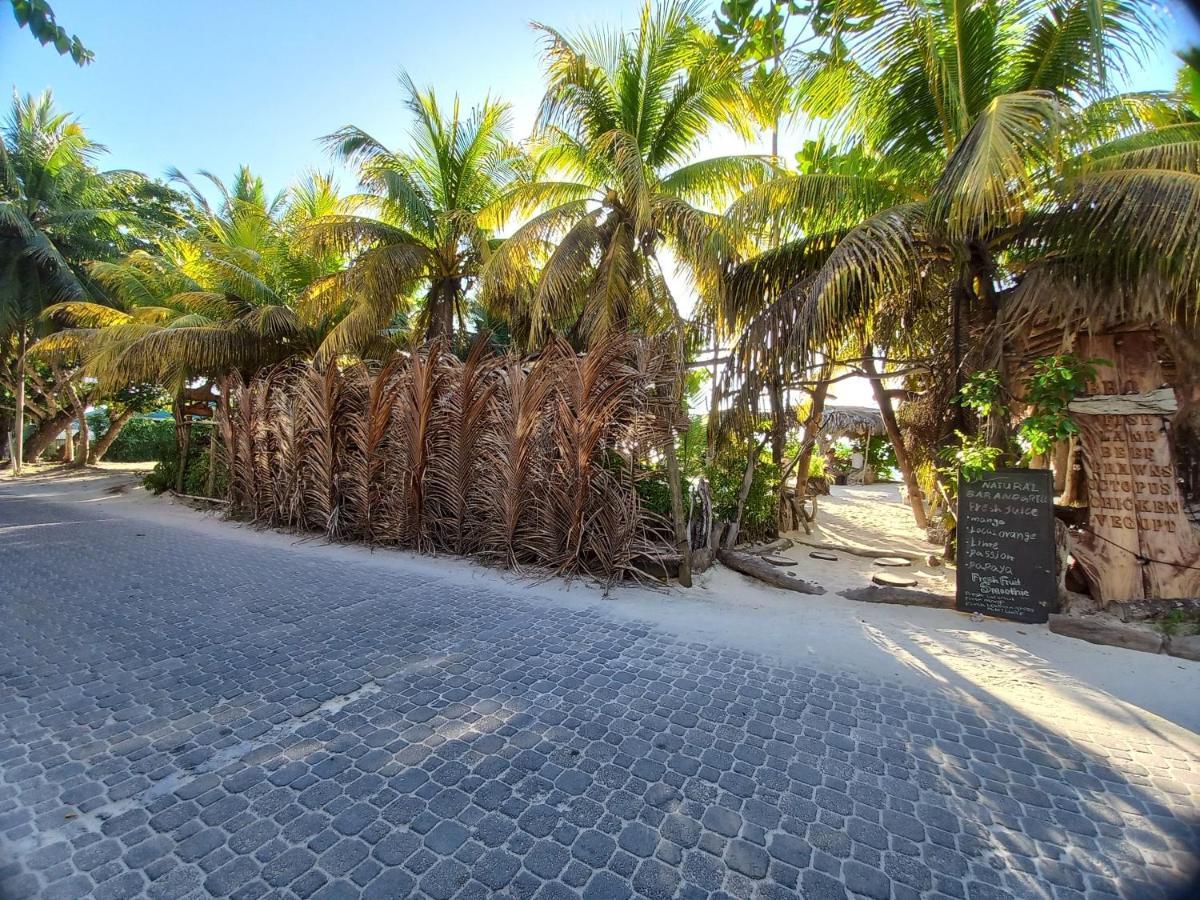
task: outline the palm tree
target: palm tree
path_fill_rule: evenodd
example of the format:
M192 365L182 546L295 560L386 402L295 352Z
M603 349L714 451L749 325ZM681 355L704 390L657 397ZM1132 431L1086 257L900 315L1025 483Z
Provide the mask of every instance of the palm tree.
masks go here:
M636 32L564 35L545 25L536 26L546 37L547 90L541 104L534 136L536 176L515 186L496 210L503 215L538 213L516 229L489 260L485 273L483 301L502 311L530 345L538 346L555 333L567 332L577 344L588 345L617 330L655 332L679 323L679 306L668 285L670 262L680 264L700 294L719 289L719 261L710 243L720 210L742 187L763 181L773 170L769 158L741 156L695 159L702 142L718 122L746 128L748 106L736 63L698 24L699 6L689 1L644 6Z
M91 289L82 267L85 260L109 255L123 240L118 227L130 218L116 208L119 193L141 179L129 173L100 173L93 164L104 148L90 140L75 118L55 110L50 93L14 98L0 144L0 339L6 356L15 350L15 408L13 468L19 474L24 450L26 354L44 308L67 297L86 297Z
M117 262L96 261L88 265L90 275L107 290L103 302L63 302L47 311L54 319L77 328L54 335L50 347L83 340L90 374L113 386L144 381L173 385L177 391L198 377L217 377L235 368L248 372L293 355L311 355L333 325L327 320L307 318L299 308L301 295L311 283L341 266L341 259L333 253L316 254L302 240L313 222L347 208L330 176L313 173L289 189L269 197L261 178L243 166L230 186L208 172L203 176L220 198L215 207L192 181L175 171L171 178L189 189L193 204L192 223L182 222L176 235L159 239L151 250L136 250Z
M1036 6L987 2L886 5L866 24L833 19L827 49L813 56L803 81L808 111L833 115L849 151L748 193L729 214L734 229L761 221L789 236L784 247L745 262L725 314L728 323L771 322L778 364L799 368L817 350L861 354L870 363L878 352L901 352L928 333L930 318L949 330L950 376L957 384L970 351L981 361L998 359L1002 330L988 327L1002 314L1009 286L1058 252L1063 241L1093 241L1122 209L1130 225L1124 258L1146 262L1163 256L1142 225L1166 226L1175 238L1163 264L1175 289L1185 290L1186 258L1197 246L1182 236L1193 221L1187 210L1196 147L1176 105L1162 95L1108 95L1113 77L1141 58L1157 28L1141 4L1063 0ZM911 464L901 463L918 521L925 517ZM869 371L887 421L895 423L878 374Z
M484 211L498 200L516 176L521 164L520 152L508 141L509 106L491 99L465 113L456 95L448 111L441 107L433 91L421 91L406 74L400 78L414 119L408 152L389 150L383 143L355 126L346 126L325 140L339 158L358 167L363 193L351 199L358 209L318 217L307 231L315 248L349 256L349 265L314 282L307 293L307 307L340 320L320 348L322 357L359 351L400 316L410 317L417 338L449 338L466 327L467 301L490 250L491 237Z
M106 290L102 301L67 301L51 306L45 315L68 327L37 343L42 352L73 350L82 357L87 372L109 390L144 382L164 385L173 397L180 444L182 478L189 438L190 400L208 401L213 383L218 386L217 401L224 402L227 393L220 387L231 370L247 373L291 357L310 358L335 324L329 318L309 318L300 307L299 298L311 283L341 266L341 258L332 253L316 253L302 240L313 221L342 212L346 207L330 176L313 173L288 190L269 196L261 179L243 166L230 186L212 174L203 174L220 198L215 208L193 182L176 171L171 178L189 189L194 207L193 223L182 222L178 235L158 240L152 250L137 249L118 262L95 261L88 265L90 276Z

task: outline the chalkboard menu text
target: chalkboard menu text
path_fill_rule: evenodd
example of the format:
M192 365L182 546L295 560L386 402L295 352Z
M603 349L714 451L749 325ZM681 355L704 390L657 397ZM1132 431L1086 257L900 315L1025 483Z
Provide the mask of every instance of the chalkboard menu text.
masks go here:
M970 480L960 480L958 498L957 546L958 550L957 609L967 611L1032 623L1045 622L1057 603L1057 590L1054 569L1053 482L1048 470L1005 469Z

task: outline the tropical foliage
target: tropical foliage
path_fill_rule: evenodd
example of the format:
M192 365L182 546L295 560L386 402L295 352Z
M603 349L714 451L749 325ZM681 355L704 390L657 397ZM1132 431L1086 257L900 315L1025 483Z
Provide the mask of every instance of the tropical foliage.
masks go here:
M309 234L315 248L351 257L349 265L314 282L306 293L306 307L339 322L320 347L323 356L363 350L384 330L406 332L419 339L446 337L467 330L468 298L490 253L493 236L488 212L520 176L525 158L508 139L509 113L508 105L490 100L465 113L456 95L447 111L440 106L433 91L422 91L405 75L401 80L414 121L410 134L411 151L393 151L361 129L350 125L325 139L336 156L358 166L363 194L352 198L349 209L322 216L313 221Z
M510 214L537 212L504 242L485 268L484 302L507 318L524 343L535 347L560 332L582 347L616 332L658 333L681 321L680 304L670 288L671 264L679 264L696 293L709 296L720 291L720 259L712 239L720 209L739 191L770 175L771 161L746 155L695 159L705 136L719 123L744 128L746 94L735 63L698 24L698 5L674 2L644 9L636 31L629 34L601 32L567 36L547 26L535 26L544 34L548 84L533 138L535 177L514 187L497 209Z
M806 523L796 508L819 461L825 401L837 380L857 373L869 381L918 522L952 466L1015 458L1021 445L1042 453L1071 434L1057 376L1069 347L1026 348L1027 336L1123 323L1159 326L1180 365L1200 371L1200 116L1191 72L1172 90L1122 94L1122 84L1161 44L1160 10L1139 0L725 1L715 11L693 0L647 3L632 29L566 33L539 23L546 89L530 136L513 135L509 106L491 96L472 106L401 78L409 129L397 146L350 124L324 139L330 154L357 172L357 193L342 194L331 177L315 173L275 195L245 166L230 181L173 174L168 185L96 168L101 149L46 97L15 102L0 158L0 377L14 419L33 411L51 438L89 405L104 405L115 428L135 414L121 392L147 385L169 397L178 434L173 483L216 490L226 476L232 505L256 521L358 539L614 578L670 544L688 580L689 542L718 543L688 526L690 505L731 521L725 539ZM1040 424L1015 399L1026 389L1003 360L1049 358L1039 382L1058 404ZM770 134L770 154L706 155L718 129L751 141ZM708 416L691 415L688 367L712 366ZM797 118L815 135L790 162L778 156L781 129ZM191 422L216 421L197 476Z
M1163 322L1182 329L1197 319L1196 168L1200 136L1194 114L1170 94L1113 94L1110 89L1125 69L1145 59L1158 25L1144 4L1062 0L1043 4L1000 3L884 4L864 11L835 3L816 27L822 44L800 66L799 86L805 111L828 119L831 140L806 147L799 169L742 196L729 212L730 228L741 230L756 223L780 242L743 262L734 276L721 319L737 341L729 378L740 383L740 398L753 398L772 371L808 372L832 359L856 361L877 384L876 358L946 360L926 366L927 397L943 415L931 425L943 436L968 426L949 399L970 368L997 365L1016 326L1053 323ZM911 462L900 454L911 496L919 496ZM1008 415L996 415L988 425L1003 431Z
M15 97L0 141L0 363L5 371L3 379L14 395L14 457L19 465L23 452L23 428L26 411L25 395L30 341L47 328L41 317L47 307L64 298L99 297L98 289L84 268L87 260L110 257L137 240L135 208L161 195L147 187L144 177L131 172L100 172L94 164L104 149L89 139L75 118L54 109L49 93L36 97ZM74 372L71 360L57 360L50 381L59 382L59 361ZM55 386L53 394L60 394L66 385Z

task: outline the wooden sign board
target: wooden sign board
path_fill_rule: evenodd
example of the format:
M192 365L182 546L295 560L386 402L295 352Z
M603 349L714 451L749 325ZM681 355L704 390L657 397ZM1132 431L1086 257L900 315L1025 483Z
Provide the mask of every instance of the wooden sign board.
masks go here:
M1074 536L1071 551L1088 577L1093 597L1103 604L1149 598L1170 599L1200 596L1200 541L1184 510L1170 440L1171 412L1174 408L1173 390L1163 390L1163 375L1153 334L1143 331L1086 336L1080 351L1087 357L1104 359L1089 397L1071 404L1072 416L1079 427L1089 506L1088 531Z
M958 498L957 548L958 558L956 609L966 612L974 612L1029 623L1045 623L1057 604L1057 585L1054 568L1053 478L1049 470L1005 469L969 481L960 479Z

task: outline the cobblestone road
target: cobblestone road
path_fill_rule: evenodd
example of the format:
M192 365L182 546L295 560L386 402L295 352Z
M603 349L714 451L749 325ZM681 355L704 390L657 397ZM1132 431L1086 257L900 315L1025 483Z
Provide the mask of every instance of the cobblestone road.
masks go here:
M1193 745L1109 735L1067 739L1000 708L982 714L961 701L840 673L774 666L746 653L693 644L594 612L549 607L508 594L368 566L333 566L313 548L272 548L238 538L198 540L193 532L106 514L102 503L61 505L0 492L0 896L7 898L235 896L402 897L842 897L1160 896L1179 885L1193 863L1200 766Z

